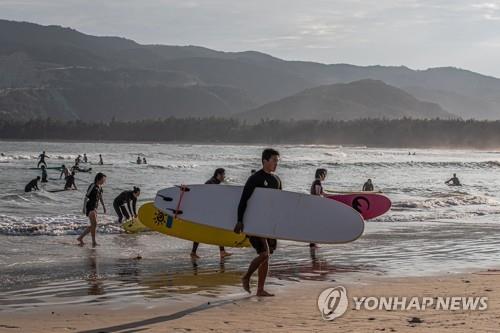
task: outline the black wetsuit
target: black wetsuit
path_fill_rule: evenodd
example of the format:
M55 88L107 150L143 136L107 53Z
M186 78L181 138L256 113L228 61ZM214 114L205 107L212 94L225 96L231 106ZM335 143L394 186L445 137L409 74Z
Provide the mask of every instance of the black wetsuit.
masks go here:
M48 182L47 178L48 176L46 168L42 168L42 173L41 182L45 183Z
M102 197L103 192L102 188L95 184L95 183L91 183L93 184L90 184L87 190L86 196L87 202L86 200L85 211L86 216L88 216L91 211L96 210L97 210L99 203Z
M47 165L45 161L45 157L46 157L48 156L43 153L39 155L39 161L37 165L37 168L41 167L40 166L40 164L44 164L46 168L47 166Z
M31 192L33 190L39 190L37 183L38 183L38 179L34 179L28 183L25 187L25 192Z
M366 182L363 186L363 189L361 190L366 191L373 191L374 189L373 184L371 183Z
M124 191L113 200L113 206L117 214L119 219L119 224L123 220L124 215L127 220L131 218L129 212L134 214L134 216L137 215L136 208L137 198L133 195L133 191ZM132 210L130 203L132 200ZM128 209L124 206L127 205Z
M267 173L261 169L249 177L244 187L238 208L238 222L243 222L243 218L247 207L247 203L256 188L268 188L281 190L282 186L280 178L276 175ZM249 240L252 245L258 254L263 253L266 249L265 244L266 240L270 253L273 253L277 245L277 241L274 239L268 239L260 237L249 236Z
M67 190L72 189L73 185L76 190L75 178L74 175L71 174L65 178L66 182L64 189Z
M211 178L204 183L206 184L219 184L221 183L217 178L213 177ZM197 249L199 245L199 243L197 242L193 242L192 251L194 253L196 253ZM225 251L225 249L223 246L219 246L220 251Z

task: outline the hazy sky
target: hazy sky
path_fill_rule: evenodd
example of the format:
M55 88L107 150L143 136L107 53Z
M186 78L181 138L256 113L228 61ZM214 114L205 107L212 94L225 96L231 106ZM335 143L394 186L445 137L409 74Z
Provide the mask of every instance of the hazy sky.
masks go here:
M127 37L140 43L182 45L198 45L224 51L257 50L285 59L306 60L328 63L349 63L359 65L404 65L417 69L442 66L456 66L500 78L500 1L430 0L206 0L16 0L0 0L0 18L66 26L94 35L113 35Z

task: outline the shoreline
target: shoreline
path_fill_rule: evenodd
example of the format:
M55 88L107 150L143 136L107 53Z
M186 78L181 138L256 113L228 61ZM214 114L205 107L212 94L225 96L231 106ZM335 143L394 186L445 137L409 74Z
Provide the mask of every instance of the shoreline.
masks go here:
M311 331L328 332L334 329L364 332L373 331L402 332L443 332L496 331L500 317L500 270L492 269L462 274L443 274L436 276L397 278L378 276L341 277L330 281L304 281L281 287L270 285L268 291L276 293L275 297L259 297L241 292L206 301L184 299L173 304L166 300L163 304L101 304L93 305L85 304L25 309L21 311L0 312L0 332L136 332L163 332L167 331L186 332L231 332L247 330L251 332ZM488 296L488 309L484 311L441 311L431 308L419 311L356 310L350 299L347 313L333 321L324 321L317 307L317 298L323 289L343 285L348 291L349 298L368 296L434 297L441 296Z

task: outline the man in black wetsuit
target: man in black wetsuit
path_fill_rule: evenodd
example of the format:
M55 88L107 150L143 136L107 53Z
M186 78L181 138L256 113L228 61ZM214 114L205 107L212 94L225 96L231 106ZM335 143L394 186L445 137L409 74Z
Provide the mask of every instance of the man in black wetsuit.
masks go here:
M37 165L37 168L39 168L41 163L42 164L46 166L44 167L47 167L47 165L45 161L46 160L44 159L49 157L47 156L45 151L43 151L42 154L39 155L39 161Z
M214 174L210 179L205 182L205 184L219 184L224 181L225 177L225 169L223 168L219 168L215 170ZM194 259L199 259L199 257L196 252L199 245L199 243L195 242L193 242L192 250L190 256ZM226 252L224 247L223 246L219 246L220 253L220 257L223 258L232 255L232 253Z
M274 174L279 161L279 152L273 149L265 149L262 154L262 169L256 172L249 177L244 187L238 208L238 218L237 223L234 229L235 233L240 233L244 231L244 227L243 220L248 201L256 188L263 188L282 189L281 179ZM277 245L277 240L253 236L249 236L249 240L252 246L256 251L258 255L250 264L247 272L242 278L243 289L250 293L250 279L253 273L258 269L258 286L256 296L275 296L264 290L265 281L268 273L269 256L273 253Z
M113 206L118 216L118 223L122 224L121 223L124 217L128 221L132 215L135 219L137 216L136 207L137 199L140 195L140 189L134 186L133 191L123 191L115 198L113 202ZM132 201L132 209L130 204Z
M71 189L77 190L77 187L75 183L75 171L72 171L70 175L65 178L66 182L64 188L64 190L73 190Z
M46 183L48 182L47 178L48 176L46 168L43 164L41 167L42 173L41 181L42 183Z
M104 163L103 164L102 154L99 154L99 165L103 165Z
M40 176L37 176L37 177L29 182L25 187L25 192L31 192L33 190L39 190L38 185L38 181L40 180Z
M445 184L450 185L450 182L452 186L461 186L461 184L458 178L455 173L454 173L452 178L451 178L445 182Z
M362 191L373 191L374 189L374 187L371 179L368 179L367 182L365 182L363 186Z

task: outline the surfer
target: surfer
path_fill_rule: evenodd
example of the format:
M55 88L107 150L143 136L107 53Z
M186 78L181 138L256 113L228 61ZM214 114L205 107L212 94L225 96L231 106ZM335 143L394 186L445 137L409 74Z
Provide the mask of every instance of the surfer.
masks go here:
M48 182L47 178L48 176L47 172L46 167L47 166L43 165L41 167L42 174L41 181L42 183L46 183Z
M103 207L104 214L106 214L106 208L104 204L103 197L103 191L102 187L106 180L106 175L100 172L96 174L96 175L93 183L89 185L85 196L84 203L84 211L86 216L88 216L90 222L90 226L86 228L78 238L79 245L84 246L83 238L89 233L91 233L92 241L92 246L94 247L98 245L95 238L96 234L97 218L97 209L100 201Z
M452 178L451 178L445 182L445 184L455 186L460 186L462 185L457 177L455 173L454 173Z
M68 168L63 164L61 167L61 171L60 178L58 179L62 179L63 174L64 176L65 181L70 175L71 174Z
M39 190L38 185L38 181L40 180L40 176L37 176L37 177L29 182L25 187L25 192L30 192L34 190Z
M64 188L64 190L70 190L72 189L77 190L77 187L75 183L75 173L74 170L71 174L66 177L65 178L66 182Z
M223 182L225 178L225 169L223 168L217 168L214 173L214 174L210 179L205 182L205 184L219 184ZM196 254L199 244L198 242L193 242L192 250L190 256L194 259L199 259L200 257ZM220 253L220 257L223 258L227 257L232 255L232 253L226 252L224 247L223 246L219 246Z
M147 164L147 161L145 157L144 157L142 162L143 164Z
M101 154L99 154L99 165L103 165L104 163L103 164L103 159Z
M129 191L124 191L119 194L113 201L113 206L118 216L118 223L122 224L121 223L125 216L125 220L129 220L131 216L137 219L137 214L136 209L137 199L140 195L140 188L134 186L133 190ZM132 203L132 209L131 206L131 201Z
M368 179L364 184L362 188L362 191L373 191L374 189L374 185L373 187L372 180L370 179Z
M83 156L83 161L84 163L88 163L88 159L86 153L84 153Z
M76 159L75 160L75 167L77 167L78 169L80 162L81 164L81 155L78 155Z
M141 164L141 160L140 156L138 156L136 162L137 164Z
M273 149L265 149L262 153L261 159L263 167L258 171L249 177L244 187L238 208L238 213L237 222L233 232L240 233L244 231L243 219L248 201L256 188L261 188L282 189L281 179L274 174L279 162L279 152ZM253 273L258 269L258 284L256 296L275 296L264 290L265 281L268 273L269 257L274 251L277 245L277 240L252 236L248 236L249 240L252 246L256 251L258 255L250 264L247 272L242 278L243 289L250 293L250 279Z
M326 178L327 174L327 170L325 169L317 169L315 173L315 179L312 184L310 190L310 194L312 195L323 196L326 194L323 189L322 183ZM309 245L311 249L315 249L319 247L314 243L310 243Z
M46 166L44 167L47 167L47 165L45 161L45 158L49 158L46 154L45 150L44 152L43 150L42 154L39 155L39 160L37 166L37 168L39 168L41 163L42 164Z

